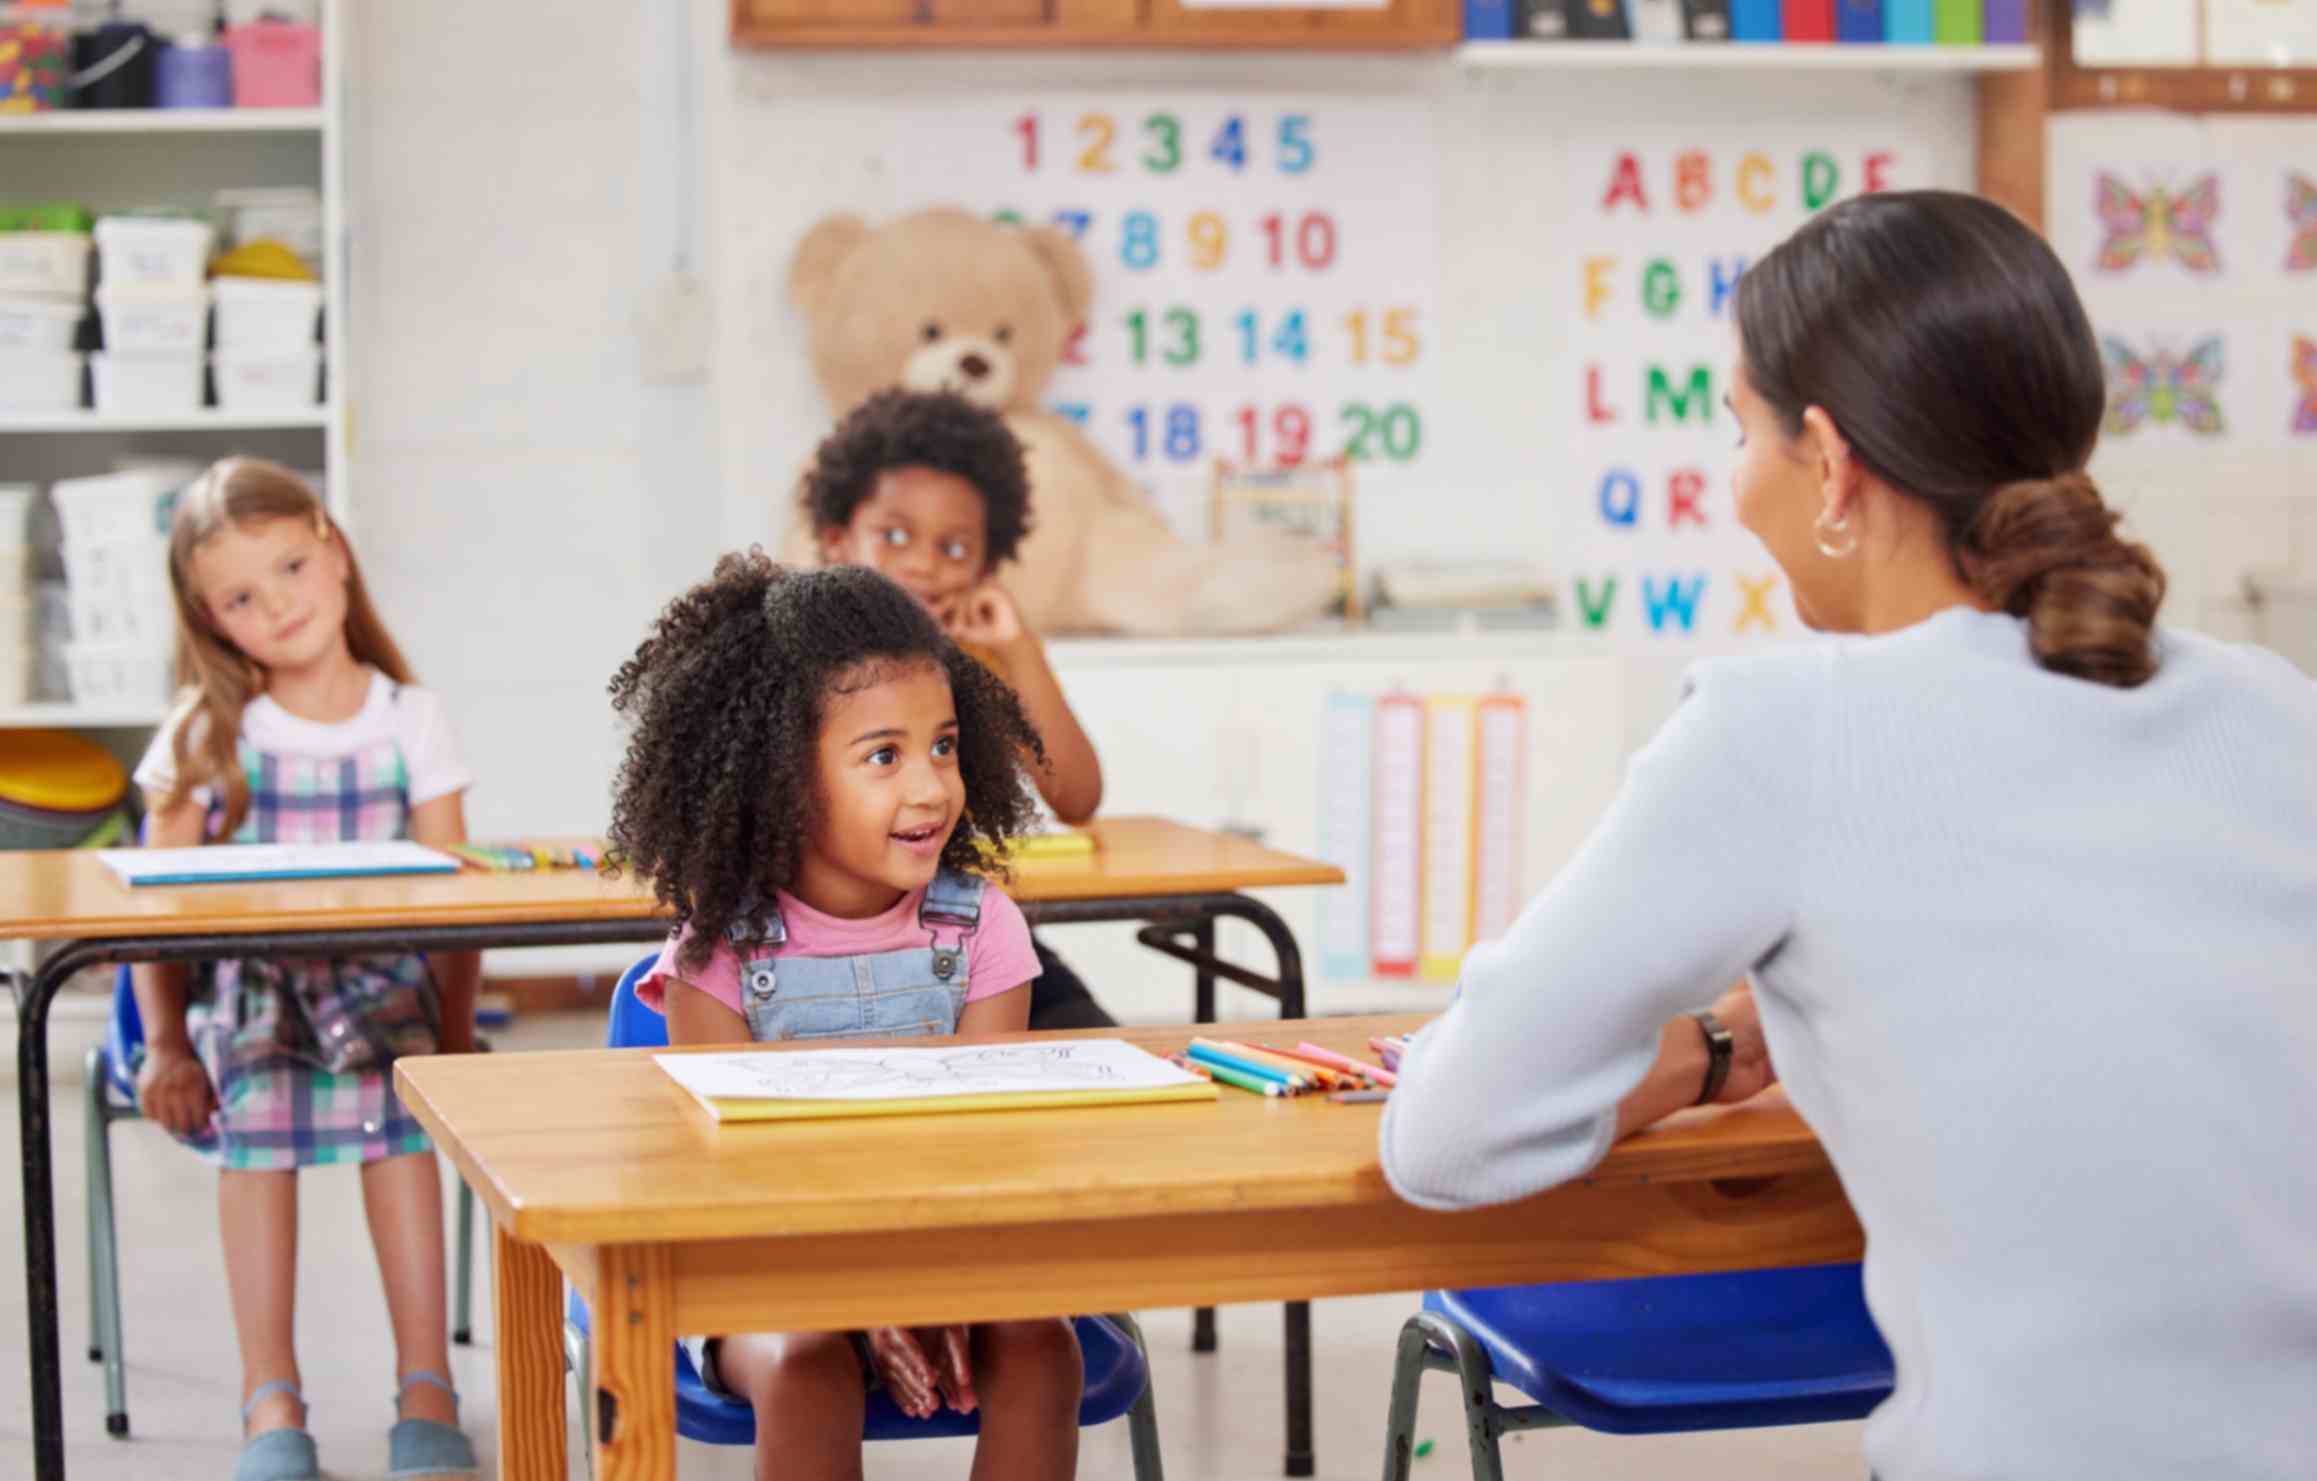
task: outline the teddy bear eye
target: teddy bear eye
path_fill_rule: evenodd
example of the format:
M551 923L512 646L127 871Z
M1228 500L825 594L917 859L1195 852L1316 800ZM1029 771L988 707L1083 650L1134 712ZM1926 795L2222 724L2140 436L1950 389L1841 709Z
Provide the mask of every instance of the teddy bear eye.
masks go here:
M996 342L1001 345L1010 344L1011 332L1010 326L1002 325L996 328L993 336Z
M941 336L941 328L937 322L929 321L922 326L921 333L922 338L929 342L938 340Z

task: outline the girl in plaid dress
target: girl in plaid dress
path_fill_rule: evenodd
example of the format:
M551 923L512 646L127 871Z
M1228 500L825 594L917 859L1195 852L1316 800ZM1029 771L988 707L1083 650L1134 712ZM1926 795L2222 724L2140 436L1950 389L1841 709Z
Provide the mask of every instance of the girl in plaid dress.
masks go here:
M297 1169L340 1163L357 1164L396 1343L397 1419L389 1433L389 1473L397 1481L478 1475L448 1378L441 1179L429 1140L392 1091L390 1065L331 1070L311 1030L312 1010L336 993L422 1005L378 1037L399 1052L470 1051L479 958L468 952L427 962L413 955L299 962L224 962L208 973L168 964L136 967L135 989L148 1036L137 1085L142 1112L220 1166L219 1205L228 1280L242 1359L245 1441L236 1481L301 1481L321 1474L305 1419L293 1342ZM419 688L369 600L351 547L310 488L285 468L236 457L217 463L182 493L170 537L170 573L178 617L181 700L139 767L152 846L181 847L212 842L327 842L408 838L436 846L464 841L463 794L469 782L438 698Z

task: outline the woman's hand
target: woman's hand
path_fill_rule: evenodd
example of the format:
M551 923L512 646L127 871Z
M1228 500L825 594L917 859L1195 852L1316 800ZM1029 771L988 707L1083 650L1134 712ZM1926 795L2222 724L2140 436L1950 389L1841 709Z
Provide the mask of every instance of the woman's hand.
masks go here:
M212 1085L201 1062L188 1048L150 1045L137 1077L137 1098L142 1115L177 1135L187 1137L198 1135L209 1123L217 1103Z
M1751 1098L1777 1082L1777 1072L1770 1056L1750 981L1742 978L1713 1003L1711 1011L1733 1037L1732 1057L1727 1076L1715 1099L1715 1104L1734 1104Z
M962 1413L972 1411L979 1403L971 1382L970 1339L966 1326L918 1328L887 1327L870 1330L866 1335L879 1375L898 1406L913 1418L927 1418L945 1403Z

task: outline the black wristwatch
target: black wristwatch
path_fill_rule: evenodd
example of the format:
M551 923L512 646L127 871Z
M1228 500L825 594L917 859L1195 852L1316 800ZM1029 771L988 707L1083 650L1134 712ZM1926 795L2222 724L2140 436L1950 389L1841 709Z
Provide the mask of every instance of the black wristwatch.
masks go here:
M1698 1023L1710 1055L1702 1090L1695 1104L1704 1105L1712 1103L1726 1082L1733 1058L1734 1036L1710 1010L1696 1010L1690 1016Z

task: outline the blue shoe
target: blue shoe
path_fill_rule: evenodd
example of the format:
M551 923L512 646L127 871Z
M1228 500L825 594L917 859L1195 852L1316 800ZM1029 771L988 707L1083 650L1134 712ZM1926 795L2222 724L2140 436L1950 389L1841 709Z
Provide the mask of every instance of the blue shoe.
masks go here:
M246 1440L234 1471L234 1481L321 1481L317 1450L312 1435L301 1426L268 1430ZM298 1401L302 1410L304 1401L296 1385L284 1379L261 1384L242 1409L244 1423L260 1401L276 1393L286 1393Z
M389 1481L476 1481L481 1471L471 1443L457 1427L437 1421L410 1418L398 1420L389 1432ZM451 1395L455 1407L458 1395L449 1380L430 1372L418 1371L405 1375L396 1396L396 1404L411 1385L421 1383L436 1387Z

